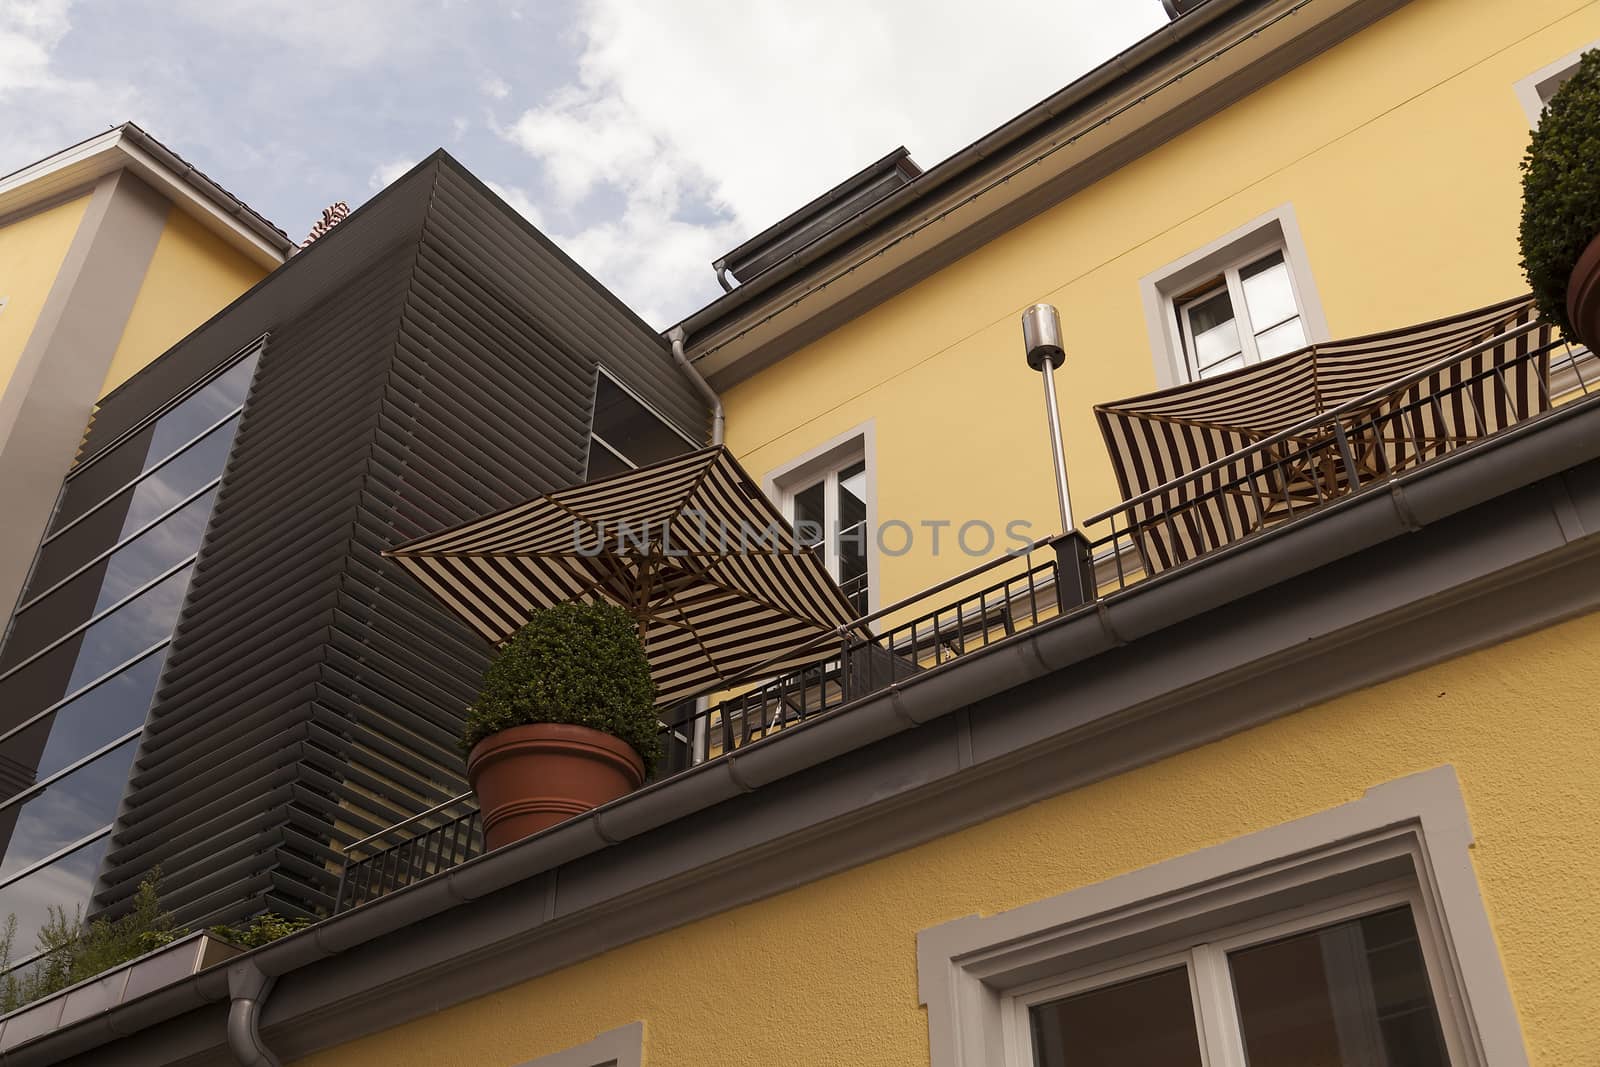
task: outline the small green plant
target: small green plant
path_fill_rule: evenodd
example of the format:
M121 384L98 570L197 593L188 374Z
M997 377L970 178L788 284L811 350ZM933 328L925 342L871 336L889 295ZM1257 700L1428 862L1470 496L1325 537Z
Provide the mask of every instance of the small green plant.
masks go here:
M245 949L252 949L270 943L312 925L309 919L285 917L269 911L255 916L246 925L239 927L220 925L211 928L211 933L217 937Z
M1560 326L1569 339L1574 333L1566 311L1566 290L1576 262L1590 241L1600 232L1600 49L1585 53L1572 77L1557 91L1546 108L1522 162L1523 202L1519 235L1523 267L1544 319Z
M633 618L621 608L608 603L574 603L540 610L508 641L487 670L478 700L468 708L461 746L466 753L481 739L514 726L549 723L586 726L617 737L634 748L648 769L654 767L661 752L650 667Z
M157 889L161 873L157 868L141 880L130 910L118 919L96 919L85 926L80 909L70 914L60 906L50 905L47 920L36 935L37 961L16 972L10 971L18 923L14 913L8 916L0 942L0 969L8 969L0 985L0 1011L8 1012L168 944L184 932L174 930L170 915L161 909Z

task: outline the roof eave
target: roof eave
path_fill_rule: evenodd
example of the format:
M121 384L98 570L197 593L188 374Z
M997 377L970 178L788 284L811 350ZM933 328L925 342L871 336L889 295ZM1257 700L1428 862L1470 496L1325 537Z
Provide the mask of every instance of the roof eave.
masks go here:
M87 188L102 177L123 170L129 170L258 266L270 270L283 263L297 249L293 241L273 224L133 123L126 123L74 145L0 178L0 218L13 217L61 200Z

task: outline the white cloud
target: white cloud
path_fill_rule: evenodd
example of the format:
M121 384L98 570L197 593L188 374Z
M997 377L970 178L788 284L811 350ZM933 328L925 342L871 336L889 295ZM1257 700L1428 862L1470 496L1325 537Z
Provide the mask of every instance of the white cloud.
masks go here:
M70 30L71 0L6 0L0 4L0 106L13 116L27 115L27 120L8 123L4 147L7 163L18 165L52 154L76 140L91 136L130 116L140 99L130 86L61 75L54 63L56 50Z
M503 136L541 162L558 206L581 217L583 201L598 190L621 195L622 213L556 238L651 321L664 326L716 293L710 260L903 142L926 168L997 126L1166 21L1159 0L1064 0L1045 6L1029 0L990 0L979 9L965 0L818 0L799 6L783 0L685 0L669 5L641 5L624 0L588 0L581 9L579 78L501 130Z
M505 186L493 181L484 182L493 192L542 231L544 225L542 213L524 190L515 186Z
M369 178L369 185L372 190L379 191L396 181L416 165L417 160L402 158L380 164L373 170Z
M481 92L495 100L502 100L510 95L510 86L505 80L497 76L489 76L480 83Z

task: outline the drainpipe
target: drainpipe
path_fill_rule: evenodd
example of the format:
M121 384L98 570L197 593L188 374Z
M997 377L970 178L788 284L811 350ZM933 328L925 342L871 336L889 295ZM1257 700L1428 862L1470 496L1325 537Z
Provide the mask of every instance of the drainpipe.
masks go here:
M227 1021L227 1041L235 1060L243 1067L281 1067L280 1061L264 1043L259 1028L261 1011L275 981L259 969L254 960L246 959L229 968L228 976L231 1001Z
M687 357L685 350L686 333L680 325L669 330L668 336L674 360L683 370L691 382L712 406L712 445L721 446L724 440L725 418L723 402L704 377Z

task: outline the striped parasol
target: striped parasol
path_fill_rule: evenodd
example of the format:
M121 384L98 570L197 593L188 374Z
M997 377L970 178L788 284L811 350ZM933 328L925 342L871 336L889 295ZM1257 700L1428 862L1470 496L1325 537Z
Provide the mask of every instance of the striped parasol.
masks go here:
M1210 379L1094 408L1124 500L1132 500L1296 427L1313 425L1334 410L1352 439L1363 476L1381 476L1404 470L1550 408L1546 387L1551 328L1539 324L1531 298L1521 297L1451 317L1384 333L1319 344ZM1273 454L1245 455L1129 508L1137 545L1149 572L1165 570L1286 517L1337 487L1324 471L1307 469L1325 449L1315 438L1328 430L1322 425L1305 438L1292 438L1279 450L1296 461L1273 462Z
M491 642L503 643L538 609L573 601L610 600L638 618L660 704L669 705L760 668L776 671L817 661L830 651L823 639L841 634L857 615L816 556L798 543L787 523L724 447L718 446L543 496L386 552Z

